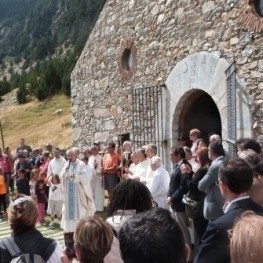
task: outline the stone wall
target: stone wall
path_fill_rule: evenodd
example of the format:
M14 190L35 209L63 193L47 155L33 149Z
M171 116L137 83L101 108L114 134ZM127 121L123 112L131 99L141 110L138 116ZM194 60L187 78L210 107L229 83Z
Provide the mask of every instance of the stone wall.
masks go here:
M84 145L95 140L104 141L110 139L117 140L117 133L131 132L132 126L132 102L131 91L135 87L156 85L160 81L164 83L169 74L179 61L191 54L203 51L212 52L217 52L228 61L235 59L237 66L237 76L250 98L252 115L253 133L257 137L263 133L263 50L262 46L263 40L262 34L252 32L243 25L242 16L242 9L244 2L236 0L216 0L212 1L202 0L132 0L128 1L120 0L107 0L72 74L72 103L74 144L80 146ZM123 39L133 40L137 51L137 65L136 70L130 80L124 80L119 71L120 45Z

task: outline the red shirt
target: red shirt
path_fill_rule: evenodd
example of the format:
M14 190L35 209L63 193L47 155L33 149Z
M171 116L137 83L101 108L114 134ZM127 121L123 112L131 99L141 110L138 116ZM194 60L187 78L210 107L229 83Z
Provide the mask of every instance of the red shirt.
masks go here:
M0 167L1 165L5 173L6 172L10 172L11 170L10 164L7 156L5 155L1 155L0 158Z
M0 176L0 194L3 195L1 194L6 194L6 190L5 179L3 175L1 173Z
M117 172L117 168L119 164L120 161L119 156L118 154L114 152L115 153L109 154L107 154L104 160L104 172L107 173L112 173Z

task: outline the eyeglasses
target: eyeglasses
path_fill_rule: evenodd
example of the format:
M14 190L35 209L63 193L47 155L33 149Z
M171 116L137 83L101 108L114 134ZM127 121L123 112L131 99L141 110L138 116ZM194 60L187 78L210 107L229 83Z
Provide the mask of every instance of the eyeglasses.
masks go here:
M221 184L219 183L223 181L220 179L215 182L217 186L218 185Z

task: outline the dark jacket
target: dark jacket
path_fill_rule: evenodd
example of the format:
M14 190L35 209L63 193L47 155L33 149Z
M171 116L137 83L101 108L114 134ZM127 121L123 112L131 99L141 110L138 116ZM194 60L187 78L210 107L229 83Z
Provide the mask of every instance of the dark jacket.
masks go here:
M53 247L54 248L50 250L50 254L47 259L43 258L46 262L47 261L54 251L56 247L56 244L53 239L45 238L38 230L34 229L30 230L27 230L19 234L13 236L15 242L19 248L23 253L28 253L37 254L42 256L44 252L49 246L52 242L54 243ZM4 246L0 240L0 263L7 263L11 262L12 258L11 256Z
M16 180L17 192L21 194L30 195L30 189L29 182L27 178L19 178Z
M168 197L171 197L171 206L174 212L184 212L185 210L185 206L182 202L183 195L187 193L188 191L187 187L187 183L189 180L189 175L187 174L182 174L180 168L180 166L176 165L173 170L171 174L170 184L169 186ZM190 167L191 167L190 163L184 160L184 163Z
M187 188L190 193L190 196L193 200L198 201L203 201L205 197L205 193L199 190L198 188L198 184L200 180L204 177L207 172L208 169L203 167L200 167L195 173L192 179L187 182Z
M240 200L233 203L230 208L228 212L220 217L214 220L209 222L205 233L202 238L201 245L200 245L198 254L193 263L209 263L207 262L216 263L230 263L230 254L229 247L230 241L228 235L228 230L232 229L234 224L235 220L240 217L242 213L248 210L254 211L255 213L263 215L263 208L255 203L249 198L248 199Z

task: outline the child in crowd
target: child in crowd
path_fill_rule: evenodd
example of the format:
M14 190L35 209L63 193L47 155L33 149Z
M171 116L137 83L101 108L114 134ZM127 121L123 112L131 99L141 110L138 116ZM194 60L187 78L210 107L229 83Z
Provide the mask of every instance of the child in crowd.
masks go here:
M40 179L38 180L37 181L35 187L35 193L37 201L38 207L38 223L43 224L45 221L45 204L47 201L47 197L45 193L45 187L44 180Z
M4 175L2 167L0 167L0 209L1 211L1 206L3 206L3 210L1 216L6 217L6 210L7 206L6 201L6 193L7 191L5 181Z
M49 209L51 216L51 220L50 225L51 227L54 226L54 220L56 215L58 219L61 219L62 206L63 200L63 187L61 183L58 175L52 175L48 178L47 185L49 185L50 186L48 203Z
M38 169L32 169L31 173L30 174L30 179L29 183L30 187L30 194L33 199L35 199L35 187L37 180L39 176Z
M25 179L26 174L26 170L24 169L19 169L18 172L18 179L16 181L17 192L21 194L30 195L30 192L29 181L26 177Z

